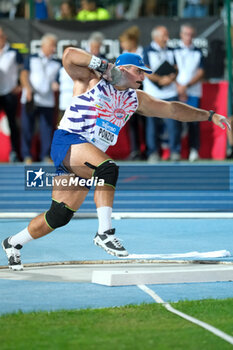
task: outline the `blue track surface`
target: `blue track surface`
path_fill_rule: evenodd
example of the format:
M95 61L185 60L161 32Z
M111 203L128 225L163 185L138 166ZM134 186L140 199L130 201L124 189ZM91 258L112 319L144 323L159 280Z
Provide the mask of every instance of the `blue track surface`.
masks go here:
M183 253L196 250L201 252L226 249L233 255L233 243L232 220L228 219L127 219L112 221L117 230L117 236L124 240L124 244L131 254ZM151 298L140 290L136 286L110 287L95 285L88 283L21 281L0 279L0 289L1 293L0 304L0 313L14 312L20 310L25 311L87 308L110 307L135 303L136 304L154 302ZM93 245L92 240L97 227L97 219L72 220L65 228L59 229L46 237L30 243L24 246L22 252L22 259L24 263L48 262L78 260L102 260L115 259L101 249ZM158 285L149 286L166 301L191 300L210 298L221 298L233 297L233 281L213 283L193 283ZM5 219L0 221L1 227L0 240L22 229L27 225L28 221L24 220L9 220ZM5 255L0 252L0 265L6 265L7 261ZM233 256L222 259L214 259L232 262Z
M114 212L227 212L233 212L233 165L192 165L186 164L172 165L132 165L122 164L120 168L120 174L114 204ZM50 206L51 190L25 190L25 167L22 165L12 166L6 165L0 167L0 212L42 212ZM79 211L81 213L95 213L95 206L93 200L93 189L88 195L85 201ZM43 164L33 165L35 169L43 168Z

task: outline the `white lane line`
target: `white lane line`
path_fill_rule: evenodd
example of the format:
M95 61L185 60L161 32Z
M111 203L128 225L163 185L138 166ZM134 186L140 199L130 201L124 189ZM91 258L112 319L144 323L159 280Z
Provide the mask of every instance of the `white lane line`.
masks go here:
M145 285L138 285L138 289L139 288L146 293L151 296L153 300L154 300L158 303L163 305L167 310L191 322L205 329L229 343L233 345L233 337L210 325L193 317L186 314L177 310L170 305L170 304L166 302L158 295L151 289L149 288Z
M230 257L231 255L230 251L224 250L218 250L220 251L200 252L196 251L184 253L160 254L130 254L126 257L124 258L123 256L123 259L133 259L162 258L211 258Z

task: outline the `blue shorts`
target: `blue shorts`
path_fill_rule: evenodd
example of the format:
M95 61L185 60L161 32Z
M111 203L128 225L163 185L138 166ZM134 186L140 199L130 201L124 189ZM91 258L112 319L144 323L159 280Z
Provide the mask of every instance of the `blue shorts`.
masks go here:
M68 132L68 131L61 129L57 129L54 134L51 147L51 152L50 154L55 166L58 173L60 174L64 173L68 173L65 168L63 164L63 161L69 149L72 144L77 144L88 143L88 141L82 136L78 134Z

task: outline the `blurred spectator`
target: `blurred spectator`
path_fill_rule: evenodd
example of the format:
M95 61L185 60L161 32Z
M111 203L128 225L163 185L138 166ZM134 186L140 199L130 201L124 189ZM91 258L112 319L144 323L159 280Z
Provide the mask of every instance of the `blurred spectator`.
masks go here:
M123 19L125 14L125 2L123 1L118 2L114 7L113 5L113 17L115 17L117 19Z
M87 52L88 50L91 54L101 58L105 58L105 56L101 54L101 49L103 44L104 36L101 32L93 32L90 36L88 40L88 45Z
M129 160L138 160L143 159L143 154L141 154L140 146L141 144L140 135L140 131L144 132L145 127L144 122L144 117L139 115L140 114L135 113L132 118L131 117L129 121L130 143L130 147L131 151L129 156ZM120 45L124 53L125 52L135 53L143 57L143 47L139 45L140 33L140 29L136 26L132 26L124 31L119 37ZM144 140L141 141L144 142Z
M138 18L140 14L140 10L143 5L143 0L133 0L135 1L131 1L129 4L127 11L125 11L124 16L124 18L129 19L133 19ZM153 0L155 1L157 0Z
M30 151L36 117L39 116L40 128L40 161L48 161L49 157L53 126L54 111L55 101L54 90L58 90L58 86L56 79L59 70L61 66L60 62L54 59L53 55L56 49L57 39L55 35L51 34L47 34L42 37L41 44L41 49L39 54L31 55L25 60L24 69L21 74L21 81L23 89L21 98L22 108L22 114L21 118L22 126L22 155L25 163L30 164L32 160L31 152Z
M0 18L4 17L7 18L14 19L16 15L17 9L21 1L19 0L0 0Z
M190 24L182 24L180 31L180 36L181 40L179 46L175 51L175 56L179 73L178 73L176 81L179 99L180 101L197 108L199 108L200 104L200 99L202 95L202 88L201 81L204 76L203 59L203 55L200 49L196 48L193 43L193 39L195 35L195 31L194 27ZM187 123L189 134L189 144L190 148L189 161L196 161L199 157L198 152L200 145L199 126L199 122L195 122L191 123Z
M78 13L76 17L77 20L81 21L85 21L106 20L110 19L110 15L108 11L104 8L98 7L97 2L96 0L81 0L81 9Z
M208 14L208 7L209 1L207 0L186 0L184 9L183 10L183 16L184 18L197 17L206 17Z
M148 17L159 16L164 16L168 17L177 16L177 11L178 1L174 0L143 0L143 2L140 11L140 16Z
M43 20L51 18L53 18L53 13L52 8L50 4L49 0L34 0L34 18L39 20ZM28 20L30 17L30 6L29 2L26 2L25 7L25 16Z
M158 10L158 1L156 0L143 0L143 3L141 7L140 14L141 16L150 17L154 16L159 15Z
M152 70L153 74L147 76L144 81L143 86L145 91L156 98L162 99L168 101L173 101L178 100L177 92L175 83L176 75L174 51L167 47L167 42L169 38L169 34L167 28L163 26L157 26L152 31L152 41L149 47L145 48L144 53L144 61ZM171 155L170 156L171 160L176 161L180 159L181 141L181 123L172 119L163 120L158 118L146 118L146 138L148 157L148 162L155 162L159 160L160 156L159 151L159 135L161 127L165 124L168 135L168 141Z
M0 1L0 18L9 18L10 16L10 14L13 4L11 0L4 0Z
M121 47L123 51L123 52L127 52L136 53L141 56L143 56L143 47L139 45L140 33L140 31L138 27L136 26L132 26L124 31L119 37Z
M116 13L116 18L137 19L135 18L142 17L165 16L171 16L176 14L177 10L176 1L174 0L140 0L128 1L124 0L126 1L121 1L116 4L115 15Z
M18 100L17 96L20 92L20 88L18 85L19 70L23 67L23 59L17 50L11 48L7 41L7 37L2 27L0 27L0 109L3 109L7 116L11 134L11 143L12 149L10 155L10 161L14 162L19 160L19 133L16 120L16 115Z
M34 14L35 19L43 20L46 19L51 18L53 17L52 12L52 10L49 3L49 0L34 0L35 6L35 16Z
M50 5L49 0L34 0L35 6L35 16L34 14L35 19L44 20L44 19L53 18L52 9Z
M68 105L70 105L71 100L73 95L73 89L74 83L70 76L68 74L63 66L59 69L58 77L59 91L59 113L58 124L61 119ZM71 47L71 45L64 47L64 52L67 47Z
M73 85L74 85L73 81L68 74L63 66L62 66L59 71L58 81L59 85L59 118L58 122L59 122L63 115L67 107L68 105L69 107L73 94Z
M67 0L68 1L63 1L60 6L60 16L56 19L61 20L74 20L76 16L76 9L75 5L73 1Z
M16 6L16 10L15 15L16 18L27 18L26 13L26 0L20 0Z

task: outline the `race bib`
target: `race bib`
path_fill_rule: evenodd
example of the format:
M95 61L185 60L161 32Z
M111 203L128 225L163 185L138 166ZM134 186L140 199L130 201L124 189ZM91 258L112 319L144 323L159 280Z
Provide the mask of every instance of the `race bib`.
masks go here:
M106 145L106 144L110 146L111 145L115 145L117 141L118 136L120 129L121 128L108 121L104 120L100 118L97 118L94 135L94 137L92 140L92 142L96 142L97 141L102 143Z

